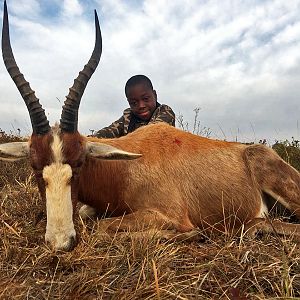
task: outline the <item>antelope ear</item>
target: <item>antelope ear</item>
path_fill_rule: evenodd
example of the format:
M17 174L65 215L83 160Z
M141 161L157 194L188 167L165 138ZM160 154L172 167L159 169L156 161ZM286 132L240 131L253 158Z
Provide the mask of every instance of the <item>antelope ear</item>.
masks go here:
M15 161L23 159L28 157L29 155L29 147L28 142L10 142L12 143L8 143L0 144L0 160L3 161Z
M130 160L138 158L142 156L141 154L137 154L124 151L116 148L112 146L101 143L89 142L87 142L86 151L87 149L87 155L97 158L109 160Z

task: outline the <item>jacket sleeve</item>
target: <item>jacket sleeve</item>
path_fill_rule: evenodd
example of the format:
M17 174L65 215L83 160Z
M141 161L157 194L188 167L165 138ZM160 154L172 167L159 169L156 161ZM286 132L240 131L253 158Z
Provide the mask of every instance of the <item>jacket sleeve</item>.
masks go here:
M170 124L171 126L175 126L175 114L171 108L169 106L162 104L161 106L157 108L157 110L149 123L149 124L151 123L164 122Z
M113 138L120 137L124 135L124 116L123 116L117 120L107 127L105 127L96 132L94 135L95 136L99 138Z

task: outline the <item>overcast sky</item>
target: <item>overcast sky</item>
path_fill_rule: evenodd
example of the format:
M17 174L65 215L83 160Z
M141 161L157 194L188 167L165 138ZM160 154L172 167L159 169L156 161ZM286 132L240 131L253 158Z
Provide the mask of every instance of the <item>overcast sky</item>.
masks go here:
M94 45L94 24L93 9L97 9L103 38L103 50L100 64L90 81L82 98L79 115L79 128L82 134L90 134L89 129L101 129L120 117L127 104L124 92L124 85L128 78L136 74L145 74L151 79L158 94L158 102L170 105L178 116L182 115L192 131L195 108L199 108L200 127L210 128L212 137L220 139L257 142L264 137L271 143L277 140L300 138L300 0L226 0L222 1L182 0L130 0L7 0L10 23L11 42L17 63L45 109L51 123L59 120L63 101L74 79L89 59ZM0 66L0 128L7 131L21 129L21 134L31 134L31 127L28 112L18 91L1 61ZM1 0L1 16L3 11L3 0Z

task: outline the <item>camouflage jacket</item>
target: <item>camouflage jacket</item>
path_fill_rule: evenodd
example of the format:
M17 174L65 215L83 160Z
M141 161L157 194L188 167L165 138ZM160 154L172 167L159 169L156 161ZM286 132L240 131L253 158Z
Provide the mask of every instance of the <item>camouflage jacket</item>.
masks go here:
M140 119L133 115L130 108L125 109L121 118L120 118L114 122L109 126L99 130L93 135L100 138L111 138L120 137L132 132L138 128L145 125L154 123L159 122L165 122L175 127L175 115L173 111L168 105L162 104L157 103L157 107L149 121L144 121Z

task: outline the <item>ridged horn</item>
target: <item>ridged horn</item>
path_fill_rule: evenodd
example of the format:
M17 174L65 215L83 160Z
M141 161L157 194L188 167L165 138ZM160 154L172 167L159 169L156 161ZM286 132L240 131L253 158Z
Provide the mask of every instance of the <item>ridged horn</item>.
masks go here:
M8 14L7 9L6 0L4 2L3 24L2 31L2 54L5 66L8 72L15 83L28 109L32 125L33 133L43 135L50 131L50 127L44 110L39 102L39 99L35 96L35 92L31 88L29 84L25 79L23 75L20 71L14 58L10 42L9 29Z
M95 44L93 52L88 62L75 80L73 86L69 89L69 93L66 97L63 107L60 123L61 130L64 132L76 132L78 125L78 112L81 99L88 82L92 75L96 69L100 60L101 55L102 51L102 40L99 22L96 10L95 11L95 25L96 33Z

